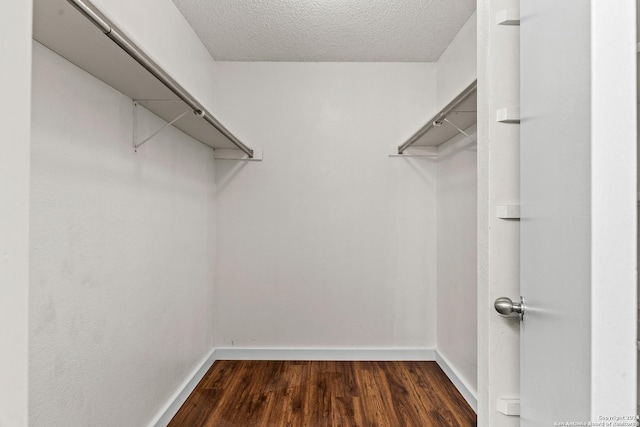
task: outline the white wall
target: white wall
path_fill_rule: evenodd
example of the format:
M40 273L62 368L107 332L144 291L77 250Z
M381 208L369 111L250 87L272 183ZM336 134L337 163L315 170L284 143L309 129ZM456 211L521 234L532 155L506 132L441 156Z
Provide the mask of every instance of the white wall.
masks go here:
M474 12L449 45L437 61L437 107L441 109L457 96L457 95L477 78L477 12Z
M437 341L438 353L447 363L474 398L477 394L477 165L476 144L464 135L458 135L439 147L438 154L437 183L437 252L438 289L437 320L438 328ZM475 12L440 57L437 63L437 104L439 108L444 107L477 78L476 60L477 54L477 17ZM475 127L467 130L475 139Z
M28 276L28 248L29 176L30 172L29 155L31 92L31 53L32 1L3 1L0 23L5 36L0 37L0 47L2 75L0 79L0 92L3 101L0 105L0 124L3 134L0 144L0 205L2 213L0 217L0 285L2 290L0 300L0 427L22 427L27 425L28 415Z
M31 214L30 377L30 426L140 426L149 423L193 370L213 350L214 259L215 253L214 152L170 127L135 153L132 149L132 101L37 43L34 47ZM145 135L163 124L161 120L142 110L138 134Z
M239 129L264 150L264 161L255 164L220 161L216 166L218 191L217 287L218 346L232 348L434 348L436 335L435 194L435 164L433 160L388 158L389 145L399 145L434 112L435 88L435 68L434 64L292 63L218 63L217 95L220 115L231 128Z
M475 396L477 392L477 201L477 165L476 144L461 134L439 147L437 173L437 271L438 325L437 344L438 352L447 362L467 388ZM470 135L475 136L475 128L467 130Z

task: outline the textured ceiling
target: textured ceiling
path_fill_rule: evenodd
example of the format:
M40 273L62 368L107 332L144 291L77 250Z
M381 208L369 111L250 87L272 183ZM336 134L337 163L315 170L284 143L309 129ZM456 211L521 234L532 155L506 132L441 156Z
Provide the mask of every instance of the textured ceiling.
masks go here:
M476 0L173 0L217 61L314 61L319 62L342 61L435 62L476 8Z

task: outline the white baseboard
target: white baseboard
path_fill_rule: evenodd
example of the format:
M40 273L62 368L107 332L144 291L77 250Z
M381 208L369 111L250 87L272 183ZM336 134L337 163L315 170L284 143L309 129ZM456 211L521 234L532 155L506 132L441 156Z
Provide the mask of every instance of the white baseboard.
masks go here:
M443 355L436 351L435 360L440 367L451 381L474 411L477 413L477 397L476 392L471 390L469 386L461 378L456 371Z
M216 351L214 348L203 360L193 372L189 375L185 381L177 390L167 402L159 413L148 426L153 427L166 427L204 376L216 360Z
M436 353L434 349L423 348L391 349L382 348L360 349L321 349L287 348L216 348L216 360L307 360L362 361L435 361Z

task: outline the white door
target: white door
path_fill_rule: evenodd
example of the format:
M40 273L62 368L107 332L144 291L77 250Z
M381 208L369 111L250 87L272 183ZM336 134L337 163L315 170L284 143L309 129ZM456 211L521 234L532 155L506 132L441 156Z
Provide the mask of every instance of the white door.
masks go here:
M635 151L635 0L521 0L521 293L525 299L525 312L521 327L521 426L552 426L565 422L607 421L603 417L635 416L636 412L635 395L636 320L635 267L636 164Z

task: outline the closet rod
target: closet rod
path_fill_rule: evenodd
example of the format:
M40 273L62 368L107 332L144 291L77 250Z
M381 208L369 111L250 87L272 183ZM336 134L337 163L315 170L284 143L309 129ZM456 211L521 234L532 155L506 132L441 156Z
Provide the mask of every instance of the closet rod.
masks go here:
M434 127L435 123L441 123L446 117L452 111L461 103L471 95L477 88L477 80L475 80L466 88L453 100L430 120L403 144L398 147L398 154L403 154L404 151L419 140L423 136L432 128Z
M216 119L214 115L207 110L190 96L191 95L176 82L154 62L145 55L139 48L128 41L110 24L93 11L86 3L80 0L66 0L78 10L114 42L169 89L192 109L194 113L203 118L250 158L254 158L254 150L248 147L240 141Z

